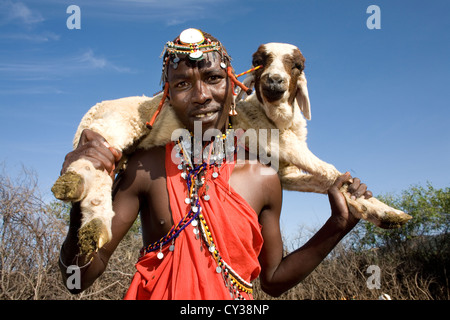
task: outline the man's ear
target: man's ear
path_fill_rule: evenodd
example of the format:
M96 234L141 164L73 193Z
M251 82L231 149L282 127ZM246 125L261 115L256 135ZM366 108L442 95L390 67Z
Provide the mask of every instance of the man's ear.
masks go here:
M310 103L308 91L307 86L307 81L304 72L302 72L298 79L297 84L297 89L296 96L297 104L299 105L300 109L304 116L307 120L311 120L311 116Z

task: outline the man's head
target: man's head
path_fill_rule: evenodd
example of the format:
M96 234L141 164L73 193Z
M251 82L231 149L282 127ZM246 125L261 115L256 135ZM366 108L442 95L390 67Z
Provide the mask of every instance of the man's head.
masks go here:
M219 41L210 35L195 29L186 29L174 41L166 44L166 51L164 56L163 81L168 84L168 98L173 109L180 120L190 132L194 131L194 121L201 122L203 132L209 129L215 129L224 130L228 121L228 115L232 101L232 87L227 75L227 68L230 64L230 58Z
M214 37L197 29L185 29L174 41L166 43L163 61L162 82L164 86L164 95L159 107L147 125L151 128L166 98L170 99L170 103L178 117L187 128L192 131L194 127L193 121L201 121L203 132L210 128L224 130L228 120L228 116L231 106L234 102L233 93L234 86L238 85L246 91L250 90L238 81L234 75L230 62L230 57L221 43Z
M187 57L181 57L176 68L173 68L173 64L168 66L168 76L170 104L181 122L185 125L188 130L194 132L194 122L199 121L202 125L202 133L209 129L217 129L221 130L225 129L228 121L228 115L232 101L232 93L230 81L228 79L226 70L220 66L220 62L219 55L214 52L205 53L202 60L193 61Z

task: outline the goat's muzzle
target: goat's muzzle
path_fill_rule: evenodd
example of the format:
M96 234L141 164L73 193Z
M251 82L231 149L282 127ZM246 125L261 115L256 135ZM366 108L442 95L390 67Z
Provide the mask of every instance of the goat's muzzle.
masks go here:
M275 74L273 75L264 75L261 79L261 88L263 96L270 102L277 101L281 99L288 88L286 80L279 75Z

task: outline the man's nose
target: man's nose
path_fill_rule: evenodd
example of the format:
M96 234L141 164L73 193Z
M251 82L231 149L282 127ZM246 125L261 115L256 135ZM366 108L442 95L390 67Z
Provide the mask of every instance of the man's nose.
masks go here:
M212 101L211 92L206 84L202 81L197 81L193 89L192 102L201 105L207 104Z

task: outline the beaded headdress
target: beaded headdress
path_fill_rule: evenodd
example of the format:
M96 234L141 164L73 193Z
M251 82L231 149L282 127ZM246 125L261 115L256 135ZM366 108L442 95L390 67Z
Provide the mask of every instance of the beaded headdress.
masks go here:
M176 69L180 60L179 55L184 56L188 56L190 60L198 61L204 59L204 54L210 52L217 52L220 54L221 60L220 66L227 71L227 74L231 81L233 88L233 95L234 93L234 85L238 86L249 95L253 91L237 80L237 79L230 64L231 58L221 43L216 40L211 40L212 37L198 29L190 28L183 31L174 41L170 41L165 44L162 56L164 60L162 70L161 83L163 86L163 96L158 108L149 122L146 124L149 129L151 129L168 95L169 86L168 85L168 67L171 63L174 69ZM235 114L234 107L230 112L231 116Z

